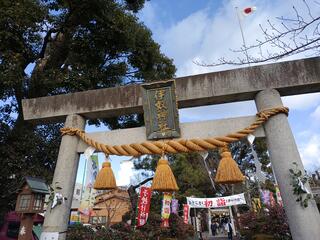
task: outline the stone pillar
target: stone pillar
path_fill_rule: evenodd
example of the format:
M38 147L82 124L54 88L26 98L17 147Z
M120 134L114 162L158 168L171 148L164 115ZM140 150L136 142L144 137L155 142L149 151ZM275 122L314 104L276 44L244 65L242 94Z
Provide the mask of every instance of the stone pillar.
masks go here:
M51 204L50 202L45 215L45 219L43 227L43 231L41 235L41 240L64 240L66 237L66 233L68 225L73 195L77 172L79 161L79 153L77 152L77 148L79 140L78 136L72 136L66 135L62 137L62 138L55 170L52 184L54 186L56 182L58 186L62 189L56 189L55 192L61 193L63 197L67 198L64 203L55 207L56 208L51 209ZM67 116L65 123L65 127L72 127L82 129L84 129L85 125L85 119L78 115L75 114ZM57 235L59 236L57 239Z
M294 167L293 162L297 163L301 171L304 171L303 165L291 130L287 118L286 114L278 114L270 118L264 125L264 127L270 159L273 166L275 176L277 178L284 204L285 211L287 216L292 236L294 240L311 239L320 239L320 229L319 225L320 221L320 216L315 201L313 200L309 202L309 206L306 208L301 207L299 202L296 202L296 197L293 193L292 187L290 184L290 178L289 169ZM255 99L258 111L279 106L283 106L279 92L273 89L267 89L258 93ZM310 185L306 184L306 188L310 189Z

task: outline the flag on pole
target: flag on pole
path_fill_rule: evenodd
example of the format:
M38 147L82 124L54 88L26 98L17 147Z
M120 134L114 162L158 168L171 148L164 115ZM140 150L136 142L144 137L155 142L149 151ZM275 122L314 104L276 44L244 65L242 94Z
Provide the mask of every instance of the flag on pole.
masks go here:
M87 165L86 174L86 178L84 187L87 188L92 188L99 170L99 164L98 155L92 155L86 160L88 161Z
M257 8L254 6L250 7L247 7L242 10L242 14L245 16L247 16L251 14L255 11L256 11Z

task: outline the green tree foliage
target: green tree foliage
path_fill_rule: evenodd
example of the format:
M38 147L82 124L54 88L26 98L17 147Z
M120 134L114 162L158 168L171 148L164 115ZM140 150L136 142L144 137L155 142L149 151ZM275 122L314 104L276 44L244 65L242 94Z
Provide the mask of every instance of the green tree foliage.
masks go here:
M256 167L254 161L252 150L247 140L243 139L243 140L236 142L232 143L230 146L233 157L246 177L248 183L247 187L249 188L244 191L250 191L251 196L259 197L259 189L258 180L255 175L256 171ZM266 179L264 183L260 181L260 187L263 189L267 189L275 193L275 181L271 166L266 143L265 138L256 138L252 146L255 151L256 151L258 159L261 164L261 172L265 175Z
M0 210L5 211L14 205L15 193L24 175L36 175L50 180L54 169L58 146L60 141L59 132L60 124L53 124L41 126L23 121L21 99L54 95L93 89L111 87L160 79L172 78L175 72L175 68L171 60L161 53L159 45L152 40L152 33L140 22L135 14L143 7L145 0L19 0L15 1L3 0L0 3L0 137L0 160L1 164L0 181L1 196L0 201ZM133 115L106 120L102 120L111 128L115 128L142 125L142 116Z

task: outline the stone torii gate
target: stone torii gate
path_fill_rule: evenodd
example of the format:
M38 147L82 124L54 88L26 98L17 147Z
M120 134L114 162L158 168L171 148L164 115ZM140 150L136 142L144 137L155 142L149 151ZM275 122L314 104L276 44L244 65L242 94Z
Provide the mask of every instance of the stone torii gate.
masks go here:
M301 60L265 65L185 77L175 79L178 107L182 108L249 100L255 100L258 111L270 108L282 106L281 96L316 92L320 92L320 57ZM87 91L70 94L23 100L23 112L25 120L32 121L39 123L65 121L65 127L74 127L84 130L86 119L107 118L126 114L143 113L141 91L139 84L121 87ZM270 119L253 134L258 137L266 136L270 157L282 196L292 235L294 240L320 239L320 216L315 202L312 200L307 208L302 208L293 194L290 182L289 168L292 168L294 162L298 163L300 169L304 170L292 132L285 114L278 114ZM62 188L61 193L68 198L65 203L46 213L41 239L57 239L61 240L65 239L80 154L86 149L87 145L76 136L64 135L62 139L55 171L53 182L58 182ZM255 116L181 124L181 137L186 139L190 138L222 136L248 126L254 121ZM117 145L146 141L146 132L145 127L93 133L88 134L89 137L102 143Z

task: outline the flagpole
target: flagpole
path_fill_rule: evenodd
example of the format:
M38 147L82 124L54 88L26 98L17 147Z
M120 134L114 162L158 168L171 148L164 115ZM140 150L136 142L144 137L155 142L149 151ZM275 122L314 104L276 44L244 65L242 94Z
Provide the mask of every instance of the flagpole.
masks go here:
M240 29L243 42L245 53L247 60L248 65L250 66L249 58L246 45L244 34L240 18L239 13L238 7L235 7L236 13L237 13L237 17Z
M84 171L83 176L81 189L80 202L80 204L82 200L82 196L84 191L84 184L86 172L87 164L87 160L88 159L84 158L85 160L84 169L83 173Z
M79 208L81 205L83 194L83 188L85 177L86 167L87 163L87 159L85 158L84 157L85 161L83 175L83 177L81 185L80 200L80 204ZM80 211L79 220L81 223L81 213Z

